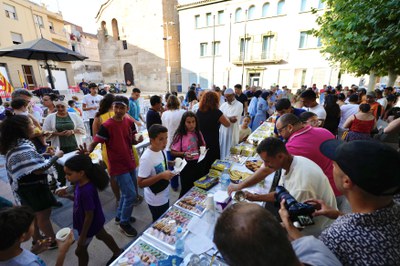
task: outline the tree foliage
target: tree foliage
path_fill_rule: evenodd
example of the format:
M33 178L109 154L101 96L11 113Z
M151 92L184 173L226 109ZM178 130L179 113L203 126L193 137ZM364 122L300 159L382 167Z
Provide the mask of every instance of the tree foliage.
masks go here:
M332 62L340 64L341 69L359 75L368 74L374 71L377 75L396 74L400 74L400 0L326 0L327 10L324 14L317 18L318 30L313 30L314 35L320 37L324 45L322 51L328 58Z

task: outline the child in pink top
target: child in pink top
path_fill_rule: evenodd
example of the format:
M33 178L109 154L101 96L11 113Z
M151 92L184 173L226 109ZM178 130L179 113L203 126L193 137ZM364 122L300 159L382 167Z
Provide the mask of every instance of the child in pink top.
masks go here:
M199 129L197 117L193 112L189 111L183 114L180 124L176 132L175 132L171 146L171 154L175 157L183 157L187 162L187 164L180 174L181 185L182 187L179 197L183 196L188 190L193 187L193 182L206 175L208 170L205 166L203 161L198 163L198 159L200 155L200 146L206 146L203 136Z

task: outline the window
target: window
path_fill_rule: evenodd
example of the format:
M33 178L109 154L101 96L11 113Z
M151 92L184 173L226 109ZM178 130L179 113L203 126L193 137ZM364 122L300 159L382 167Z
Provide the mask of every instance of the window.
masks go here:
M267 2L268 3L264 3L264 5L262 7L262 17L264 17L268 16L269 10L269 6L271 5Z
M300 34L299 48L315 48L320 47L322 46L322 42L320 38L317 38L310 34L306 31L301 31Z
M206 26L212 26L213 25L212 21L212 17L211 13L207 13L206 16Z
M247 57L248 51L248 49L250 38L245 38L247 39L241 38L240 41L240 60L243 60L243 58Z
M27 82L29 89L32 89L37 86L36 85L34 74L32 66L26 65L22 65L23 73L24 73L25 81Z
M34 15L34 19L36 26L37 24L40 28L44 28L43 18L42 17L38 15Z
M12 19L17 20L17 16L15 7L4 3L4 8L6 17Z
M317 47L321 47L322 46L322 42L321 37L318 37L317 40Z
M307 0L301 0L300 8L300 12L303 12L307 10Z
M13 44L21 44L23 41L22 35L18 33L15 33L11 32L11 36Z
M306 48L307 46L307 42L308 36L307 32L300 32L300 37L299 48Z
M255 17L255 6L250 6L248 10L247 17L249 20L254 19Z
M202 56L202 57L207 55L207 53L208 43L200 43L200 56Z
M284 9L285 1L280 1L279 3L278 1L277 10L277 15L285 14L284 13Z
M274 36L263 36L262 49L262 53L261 58L264 59L270 59L272 55L271 54L272 41Z
M218 11L218 25L220 25L224 23L224 11L220 10L222 11Z
M54 25L52 21L51 23L49 20L49 30L54 33L55 33Z
M113 39L116 41L120 40L119 31L118 23L116 19L115 18L111 20L113 35Z
M195 18L195 28L200 28L200 15L196 15Z
M239 8L235 11L235 22L239 22L242 21L242 10L243 9Z
M128 41L124 40L122 41L123 49L126 50L128 49L127 42Z
M325 7L325 0L319 0L318 3L318 9L324 9Z
M213 55L220 55L220 41L215 41L217 42L213 42Z

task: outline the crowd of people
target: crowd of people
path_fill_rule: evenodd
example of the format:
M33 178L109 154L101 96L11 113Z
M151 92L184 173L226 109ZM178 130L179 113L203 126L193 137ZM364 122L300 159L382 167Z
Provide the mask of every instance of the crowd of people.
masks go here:
M142 90L130 87L131 97L109 94L100 96L97 84L83 84L87 93L80 102L75 98L67 102L50 93L42 96L42 109L33 103L32 94L26 90L15 90L0 127L0 153L5 156L7 174L17 204L24 207L9 207L10 203L2 199L1 203L6 207L0 211L0 232L6 239L0 247L0 263L15 265L43 264L38 256L20 248L21 243L32 238L32 252L37 254L45 249L60 248L58 266L62 264L68 244L57 243L50 218L52 208L61 206L56 196L73 199L73 226L79 235L75 252L81 265L87 265L89 260L88 247L94 236L105 243L113 254L108 263L112 262L122 251L113 238L104 228L105 219L98 193L110 184L117 203L115 222L126 236L135 237L139 234L133 226L136 218L132 216L134 208L145 199L154 222L170 207L170 190L180 191L179 198L193 187L193 182L208 173L214 160L228 157L232 146L246 141L249 135L265 121L274 123L274 136L267 136L257 147L257 153L264 164L242 183L228 185L229 194L257 184L274 172L274 183L283 186L298 202L307 202L315 207L314 224L303 228L301 232L291 222L283 201L275 208L276 194L273 189L267 194L244 193L247 201L262 201L273 214L257 205L246 203L235 204L223 212L215 227L214 242L229 265L279 264L284 265L400 265L400 207L397 202L400 191L400 162L399 147L400 115L396 91L391 87L370 92L356 86L317 89L316 85L299 89L294 95L288 87L271 86L268 90L236 84L233 89L216 87L205 89L192 83L185 96L172 93L150 96L150 110L142 115L139 100ZM135 146L143 141L143 135L137 130L145 125L150 141L149 147L140 156ZM102 164L94 164L88 155L101 144ZM175 158L186 159L187 165L179 174L173 168ZM73 156L63 164L57 162L64 154L76 151L77 155ZM205 159L198 163L201 146L208 148ZM48 175L53 176L60 188L49 186ZM139 194L138 187L143 189L144 197ZM284 229L279 224L277 218L281 219Z

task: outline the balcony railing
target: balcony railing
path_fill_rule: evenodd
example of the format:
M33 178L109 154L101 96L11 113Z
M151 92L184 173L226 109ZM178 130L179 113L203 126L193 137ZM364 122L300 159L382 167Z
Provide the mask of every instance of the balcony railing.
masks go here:
M287 53L279 52L267 51L269 52L262 52L258 54L249 53L243 54L245 53L240 53L238 56L234 57L233 63L237 65L238 65L242 64L243 60L243 56L244 58L244 64L259 64L274 63L278 63L282 61L286 61L288 59L288 55Z

